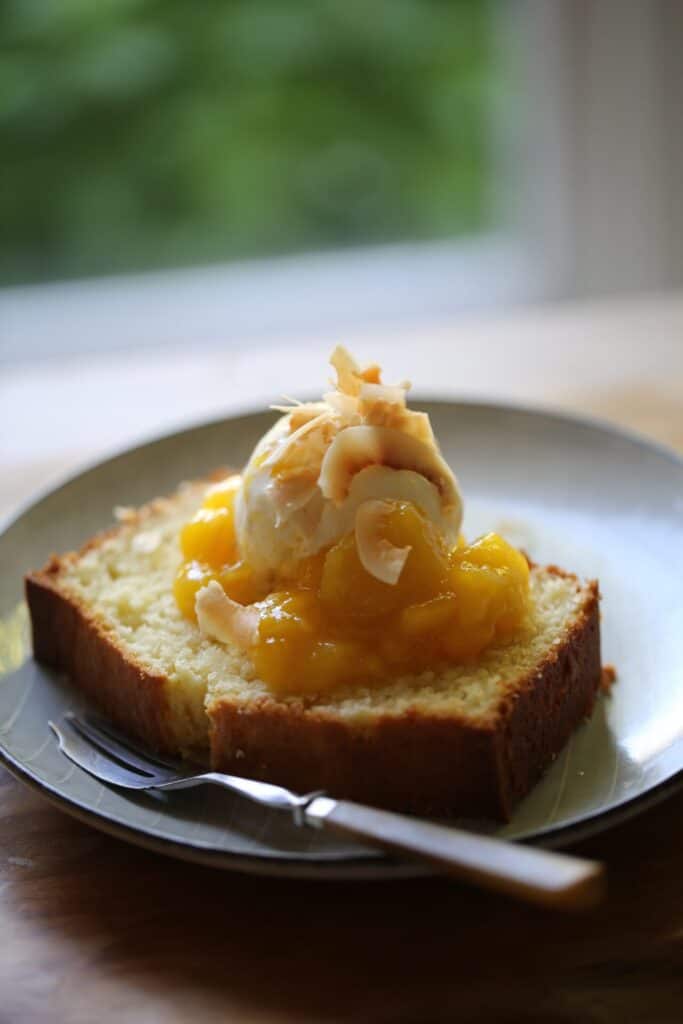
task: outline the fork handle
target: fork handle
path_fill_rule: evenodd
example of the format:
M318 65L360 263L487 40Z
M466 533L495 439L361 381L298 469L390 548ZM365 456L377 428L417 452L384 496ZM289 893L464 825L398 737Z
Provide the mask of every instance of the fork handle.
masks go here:
M604 895L604 868L601 863L521 844L501 840L346 801L320 796L314 798L305 809L304 816L307 824L359 839L411 858L427 861L437 868L466 881L544 906L565 909L585 909L596 905Z

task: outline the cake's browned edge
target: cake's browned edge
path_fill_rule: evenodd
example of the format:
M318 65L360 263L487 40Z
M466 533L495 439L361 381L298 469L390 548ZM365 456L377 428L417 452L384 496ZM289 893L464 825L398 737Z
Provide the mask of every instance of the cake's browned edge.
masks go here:
M598 586L593 581L585 586L585 599L563 643L552 649L532 673L515 681L492 718L479 725L452 715L447 717L412 711L381 717L365 730L328 712L266 697L250 706L232 704L228 699L216 700L209 706L212 764L217 769L275 781L299 791L321 787L333 795L423 814L452 814L508 820L517 801L528 792L564 746L573 730L591 713L601 679Z
M503 701L496 732L496 752L503 805L508 818L516 803L529 791L564 747L576 727L592 713L596 697L602 685L599 596L598 581L590 581L585 586L586 598L563 643L549 651L540 666L526 677ZM548 571L561 575L568 575L552 566Z
M27 575L25 581L26 597L30 613L34 655L37 660L67 673L75 686L92 699L99 708L123 729L160 751L177 752L169 717L164 677L150 672L134 660L130 653L121 651L95 618L77 601L62 591L59 586L59 560L53 560L44 570Z
M164 511L175 499L171 497L154 499L143 507L125 512L123 522L99 533L86 542L79 551L51 557L43 569L25 575L25 592L30 616L34 657L39 661L67 673L72 683L87 696L120 727L157 750L175 754L179 753L168 702L165 677L154 673L136 660L131 652L120 649L105 627L89 609L62 586L60 577L66 567L128 526L141 526L152 516ZM208 484L223 477L230 470L222 469L193 484Z

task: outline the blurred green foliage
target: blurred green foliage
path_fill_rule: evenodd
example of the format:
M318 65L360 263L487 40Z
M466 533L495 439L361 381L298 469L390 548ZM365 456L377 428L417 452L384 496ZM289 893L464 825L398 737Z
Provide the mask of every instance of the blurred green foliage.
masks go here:
M490 0L124 0L0 0L0 281L5 283L122 271L371 242L442 237L481 229L489 215L491 159L488 147L493 74Z

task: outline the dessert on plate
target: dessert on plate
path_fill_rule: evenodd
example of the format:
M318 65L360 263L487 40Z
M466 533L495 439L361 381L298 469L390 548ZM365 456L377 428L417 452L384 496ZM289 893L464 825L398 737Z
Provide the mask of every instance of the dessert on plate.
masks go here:
M119 513L120 524L26 577L35 656L67 673L119 726L160 750L208 759L216 769L403 810L506 819L592 709L601 680L598 587L558 568L536 566L496 533L469 540L462 533L463 503L457 479L439 451L427 414L408 408L407 384L385 385L377 365L361 368L339 347L330 358L336 377L321 401L279 407L280 418L257 444L244 470L182 484L174 494Z

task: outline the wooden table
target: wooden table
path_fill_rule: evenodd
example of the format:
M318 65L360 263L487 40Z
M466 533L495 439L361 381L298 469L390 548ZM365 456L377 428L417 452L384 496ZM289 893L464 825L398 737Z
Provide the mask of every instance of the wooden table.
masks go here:
M368 1022L499 1021L673 1024L683 1019L683 793L575 849L608 862L610 889L606 905L587 915L568 917L528 908L445 881L338 883L290 882L245 877L194 867L127 846L72 820L4 774L0 775L0 1022L236 1022L341 1021ZM421 393L464 394L552 404L606 416L683 449L683 295L671 295L611 304L529 312L499 321L465 321L349 339L362 356L381 358L396 378L409 369ZM13 436L5 451L0 500L6 511L54 475L115 445L181 421L216 414L283 392L314 392L331 338L253 352L210 352L93 359L86 365L25 365L3 374L0 437Z

